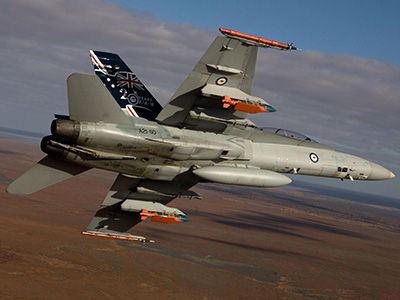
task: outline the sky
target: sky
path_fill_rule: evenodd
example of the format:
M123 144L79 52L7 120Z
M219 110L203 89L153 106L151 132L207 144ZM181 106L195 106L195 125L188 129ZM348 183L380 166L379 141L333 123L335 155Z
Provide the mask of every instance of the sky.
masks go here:
M400 5L399 1L240 1L176 1L34 0L0 0L0 62L1 66L0 87L0 127L24 130L47 135L54 114L68 114L66 79L73 72L93 73L88 51L91 49L118 53L160 102L165 105L218 34L218 28L222 27L282 42L291 42L303 52L286 52L259 48L253 91L253 95L264 99L277 109L277 113L256 115L251 119L259 126L273 126L296 130L337 149L381 164L398 175L394 180L379 182L354 182L311 178L317 183L400 198L400 137L399 132L400 116L400 38L398 34Z

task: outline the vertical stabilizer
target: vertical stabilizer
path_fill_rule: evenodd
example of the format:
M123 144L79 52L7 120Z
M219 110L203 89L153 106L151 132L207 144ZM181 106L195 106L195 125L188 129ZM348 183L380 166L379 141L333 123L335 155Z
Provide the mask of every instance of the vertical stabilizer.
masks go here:
M105 52L90 50L90 55L96 74L102 81L120 107L129 115L135 117L142 117L152 121L154 120L162 109L162 107L159 103L140 80L117 54Z
M97 76L93 75L74 73L68 77L67 81L68 91L68 96L70 119L78 121L96 122L101 121L109 123L122 124L131 124L131 120L123 112L114 100L111 95Z

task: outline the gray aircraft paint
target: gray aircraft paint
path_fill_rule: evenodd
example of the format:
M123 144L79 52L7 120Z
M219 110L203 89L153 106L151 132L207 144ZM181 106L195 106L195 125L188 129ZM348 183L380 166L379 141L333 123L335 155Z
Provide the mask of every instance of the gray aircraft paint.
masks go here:
M86 234L145 241L144 237L133 236L125 232L148 216L175 221L188 220L180 210L165 205L177 197L199 199L200 195L188 190L200 181L262 187L272 187L285 185L291 182L286 173L356 180L381 180L393 178L395 174L380 166L361 158L337 151L326 145L261 130L247 118L247 112L236 110L234 106L223 107L222 97L227 93L234 99L248 103L267 104L263 99L251 96L257 52L257 44L232 37L217 37L213 43L154 122L141 118L132 118L125 114L98 77L85 74L73 74L67 79L70 119L56 119L51 126L52 136L42 138L41 149L49 155L6 187L10 194L29 194L94 168L118 172L117 178L88 227Z

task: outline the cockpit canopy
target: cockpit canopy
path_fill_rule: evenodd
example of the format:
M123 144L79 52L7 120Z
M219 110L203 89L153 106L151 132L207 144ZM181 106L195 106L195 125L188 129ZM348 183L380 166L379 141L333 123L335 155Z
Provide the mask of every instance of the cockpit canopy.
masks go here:
M316 142L316 141L307 136L297 132L285 129L280 128L268 127L262 127L261 129L264 131L270 132L285 136L297 139L302 140L313 142L317 143Z

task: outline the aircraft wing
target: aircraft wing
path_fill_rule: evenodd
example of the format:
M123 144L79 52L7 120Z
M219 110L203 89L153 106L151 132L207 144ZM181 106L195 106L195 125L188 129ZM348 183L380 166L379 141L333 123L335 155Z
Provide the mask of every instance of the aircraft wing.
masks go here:
M257 43L231 36L217 37L189 75L157 117L157 121L167 125L207 131L221 132L230 124L236 126L255 125L247 119L248 113L267 112L276 111L267 102L260 98L251 96L258 47Z
M199 181L192 175L181 174L172 182L162 181L147 180L129 177L119 174L99 209L90 223L86 231L82 232L82 234L94 236L99 236L120 239L131 240L143 242L147 241L145 237L131 235L125 232L143 220L150 218L154 221L165 223L171 223L189 221L183 212L176 208L168 207L165 205L177 197L200 199L199 195L187 190Z

